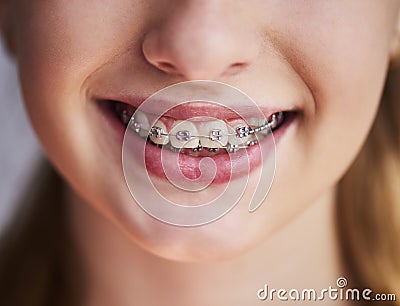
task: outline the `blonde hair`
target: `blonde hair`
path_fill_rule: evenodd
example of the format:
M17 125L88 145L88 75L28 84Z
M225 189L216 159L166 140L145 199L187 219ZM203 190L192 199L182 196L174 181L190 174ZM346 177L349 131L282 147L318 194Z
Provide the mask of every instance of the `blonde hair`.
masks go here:
M339 236L342 248L343 259L351 275L351 279L362 288L370 288L376 293L392 293L399 294L400 282L400 127L400 66L389 68L387 80L378 114L369 136L359 155L339 184L337 196L337 217ZM400 300L394 301L391 305L400 305ZM400 295L395 298L400 299Z

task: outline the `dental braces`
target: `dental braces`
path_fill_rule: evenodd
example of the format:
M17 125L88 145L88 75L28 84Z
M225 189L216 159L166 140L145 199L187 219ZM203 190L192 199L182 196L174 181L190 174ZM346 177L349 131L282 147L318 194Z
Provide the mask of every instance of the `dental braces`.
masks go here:
M270 120L263 125L255 127L251 127L243 125L236 128L234 133L223 134L222 129L214 129L210 131L209 135L191 135L189 130L181 130L175 133L167 133L163 128L155 126L151 127L147 135L149 137L153 137L159 139L163 137L174 137L181 142L186 142L196 138L205 138L213 141L220 142L223 137L235 136L238 138L242 138L250 136L268 129L271 131L279 125L284 116L283 112L273 113ZM216 153L220 149L226 149L229 153L233 153L240 149L245 149L258 143L258 140L249 140L243 145L229 144L225 146L222 145L216 148L208 148L208 151ZM142 130L142 124L136 121L133 116L131 126L134 131L139 134ZM177 148L170 145L171 151L178 152L182 149L188 149L186 148ZM199 145L198 147L191 149L195 152L199 152L203 150L203 147ZM121 115L122 117L126 117L129 115L123 111Z
M209 152L212 153L217 153L220 149L224 149L228 151L230 153L234 153L241 149L245 149L255 145L258 144L258 140L250 140L252 141L248 141L245 145L240 145L232 144L228 143L228 145L216 147L206 147L208 148L202 147L200 144L198 147L192 148L176 148L169 144L165 145L155 144L156 146L161 147L159 148L165 147L171 151L174 152L180 152L183 150L188 150L196 154L197 153L202 152L204 148L205 149Z

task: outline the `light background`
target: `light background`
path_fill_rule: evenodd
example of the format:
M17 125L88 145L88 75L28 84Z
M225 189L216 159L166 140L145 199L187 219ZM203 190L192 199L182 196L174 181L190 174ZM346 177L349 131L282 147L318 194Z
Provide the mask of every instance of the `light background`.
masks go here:
M32 171L40 156L40 149L27 119L21 97L18 84L17 70L16 66L11 59L6 53L3 46L0 41L0 141L0 231L10 218L12 213L16 208L16 202L20 194L26 187L29 182L32 178Z

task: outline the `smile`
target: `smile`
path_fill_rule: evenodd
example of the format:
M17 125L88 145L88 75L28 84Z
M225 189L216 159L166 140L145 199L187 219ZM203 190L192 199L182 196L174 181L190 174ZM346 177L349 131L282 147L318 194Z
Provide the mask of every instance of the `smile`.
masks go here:
M283 125L286 119L294 115L292 112L284 112L282 111L271 114L268 119L262 118L251 118L246 121L242 120L220 120L216 118L198 117L194 117L189 120L177 120L171 117L163 116L158 119L153 126L150 125L148 115L145 113L127 104L119 102L113 102L115 114L119 120L125 127L129 127L133 130L141 137L150 143L161 148L168 149L173 152L178 152L194 156L209 156L226 152L231 153L256 145L271 133Z
M139 110L140 100L108 99L96 98L97 103L105 116L104 118L109 122L117 134L118 138L122 140L128 127L137 136L132 148L133 157L138 156L139 161L143 147L143 140L145 140L145 161L147 171L160 178L166 178L161 155L164 154L164 162L173 164L176 159L175 155L179 152L179 169L187 179L197 179L201 176L200 163L203 157L212 157L217 169L213 184L225 184L231 179L232 163L236 166L238 176L247 175L248 163L251 171L259 167L262 163L262 156L261 151L271 152L283 136L288 128L293 124L302 112L298 109L276 109L263 112L264 117L251 116L252 112L248 115L246 121L237 114L221 107L192 105L188 104L171 109L156 120L153 114L148 114Z

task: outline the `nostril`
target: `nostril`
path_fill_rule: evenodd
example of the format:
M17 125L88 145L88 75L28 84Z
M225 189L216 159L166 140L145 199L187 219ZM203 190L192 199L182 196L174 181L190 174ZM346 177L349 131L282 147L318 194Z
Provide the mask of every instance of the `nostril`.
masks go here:
M226 75L234 75L244 70L248 65L247 63L239 62L235 63L234 63L229 66L224 73Z
M247 65L244 63L235 63L233 64L229 67L234 68L236 69L245 67Z
M166 72L175 72L177 71L176 67L172 64L168 62L159 62L158 64L158 68Z

